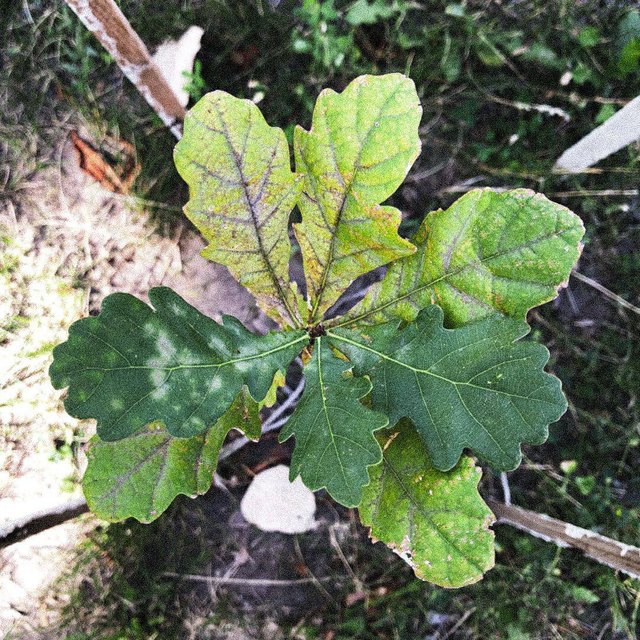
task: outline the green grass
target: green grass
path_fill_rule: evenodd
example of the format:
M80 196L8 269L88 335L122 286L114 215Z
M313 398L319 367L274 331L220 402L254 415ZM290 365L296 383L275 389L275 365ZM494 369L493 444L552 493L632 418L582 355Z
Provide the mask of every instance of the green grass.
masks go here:
M266 2L206 0L190 3L122 0L122 9L150 47L196 22L206 29L194 91L217 88L248 98L264 93L260 106L269 121L290 133L295 122L308 125L316 95L325 85L340 89L358 73L408 72L416 82L424 107L422 156L395 202L409 215L404 227L408 234L427 211L451 203L465 184L534 188L575 210L587 225L587 242L580 270L637 305L640 274L640 206L637 198L614 194L638 188L640 164L637 146L628 147L600 163L596 172L568 176L552 172L553 162L564 150L640 92L640 74L628 69L640 40L640 29L628 2L514 0L510 2L347 2L283 1L275 13ZM497 565L480 584L453 593L417 582L400 560L354 536L347 553L368 597L348 607L343 600L354 585L336 586L334 597L317 615L282 627L308 638L384 638L422 638L436 632L438 616L448 616L442 628L450 630L463 619L450 638L635 638L639 631L640 583L568 550L563 550L499 525ZM548 444L527 450L527 462L510 477L514 502L633 544L640 544L639 318L578 281L571 280L571 294L533 314L534 335L551 348L553 370L562 378L571 409L552 430ZM34 25L18 9L8 30L0 79L10 102L0 115L7 163L13 169L3 191L10 196L36 170L58 123L70 112L79 114L95 136L118 135L134 143L143 169L134 195L178 208L187 196L171 162L173 139L61 0L52 5L30 2ZM183 553L194 553L188 541L158 565L152 553L160 535L180 540L182 521L174 511L152 526L114 526L97 534L85 556L86 586L72 601L76 627L86 621L86 630L68 638L180 638L183 614L175 585L157 577ZM211 616L218 624L243 617L224 601ZM499 479L488 470L482 486L486 495L500 496ZM148 211L162 223L171 223L177 214L151 205ZM569 119L540 111L540 104L562 109Z

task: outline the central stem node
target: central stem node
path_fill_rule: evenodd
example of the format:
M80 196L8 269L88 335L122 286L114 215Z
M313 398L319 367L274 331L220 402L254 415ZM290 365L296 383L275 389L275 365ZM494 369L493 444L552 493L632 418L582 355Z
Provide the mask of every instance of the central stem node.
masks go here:
M308 329L309 336L313 339L326 335L326 331L321 323L320 323Z

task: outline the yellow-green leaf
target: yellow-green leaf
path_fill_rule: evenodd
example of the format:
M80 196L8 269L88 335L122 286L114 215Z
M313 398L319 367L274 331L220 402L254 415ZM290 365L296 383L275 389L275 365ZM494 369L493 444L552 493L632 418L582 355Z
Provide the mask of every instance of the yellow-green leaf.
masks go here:
M500 192L487 189L477 189L469 192L446 210L434 211L427 216L413 240L419 250L414 255L397 261L390 266L383 280L373 286L361 303L351 311L345 324L369 323L374 325L397 317L410 322L427 304L436 303L444 309L447 326L456 326L500 312L508 316L523 320L528 310L556 297L559 287L565 283L580 253L584 228L580 219L568 209L549 200L544 196L525 189Z
M478 581L494 564L494 534L489 528L495 518L476 490L482 472L469 457L463 457L453 469L447 472L438 471L432 465L422 442L412 426L402 421L392 430L382 432L377 436L383 449L383 462L370 470L371 483L364 489L362 501L358 509L362 522L370 528L372 537L388 545L413 568L418 578L449 588L464 586Z
M289 282L289 261L291 249L288 234L288 219L302 187L301 177L291 171L288 145L283 130L269 126L258 108L251 101L238 99L222 91L215 91L204 96L187 114L184 125L184 136L175 149L175 163L179 173L190 187L190 199L184 211L209 243L202 255L226 266L240 283L249 289L265 312L280 321L299 325L299 317Z
M245 388L238 396L226 413L205 433L189 438L177 438L170 435L161 423L152 423L137 433L117 442L106 442L94 437L90 443L88 454L89 463L83 481L84 493L91 511L101 518L110 521L119 521L131 517L143 522L150 522L159 517L179 494L195 497L208 491L212 483L220 449L229 431L236 428L255 440L259 439L261 431L258 403L253 400Z
M398 236L397 228L401 218L400 212L393 208L380 206L401 184L420 151L418 128L422 110L412 80L400 74L390 74L382 76L362 76L353 81L341 94L328 89L321 93L315 106L311 131L296 128L294 139L296 169L304 174L304 188L299 203L303 222L294 226L302 250L306 279L312 306L311 321L318 320L355 278L364 273L415 251L412 245Z

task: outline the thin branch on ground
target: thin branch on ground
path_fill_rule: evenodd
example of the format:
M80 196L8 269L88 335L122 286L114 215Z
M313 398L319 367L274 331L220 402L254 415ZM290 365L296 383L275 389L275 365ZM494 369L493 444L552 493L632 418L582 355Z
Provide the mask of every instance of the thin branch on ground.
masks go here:
M603 294L603 295L626 309L627 309L640 316L640 308L634 305L602 285L595 280L575 270L574 269L572 276Z
M586 189L580 190L557 192L548 195L551 197L558 198L587 197L615 197L619 196L630 197L634 197L640 195L640 189L613 189L591 190Z
M585 555L602 564L623 572L635 578L640 578L640 548L620 542L594 532L551 517L512 505L507 505L494 500L486 500L487 503L498 519L498 524L508 524L544 541L553 543L560 547L571 547L582 551Z
M506 505L511 505L511 494L509 482L508 477L506 472L501 472L500 477L503 493L503 500Z
M297 586L303 584L311 584L318 581L335 581L345 579L341 576L334 577L330 576L315 578L283 579L251 578L223 577L208 576L196 574L183 574L172 572L163 572L163 576L171 578L177 578L185 580L207 583L212 583L218 585L224 584L244 586L271 587L282 587Z

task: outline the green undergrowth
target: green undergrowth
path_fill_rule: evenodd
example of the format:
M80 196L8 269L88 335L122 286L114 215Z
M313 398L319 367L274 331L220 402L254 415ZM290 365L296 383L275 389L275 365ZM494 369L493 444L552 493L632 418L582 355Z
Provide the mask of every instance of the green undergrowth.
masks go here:
M236 3L223 0L205 0L195 3L121 2L125 14L151 49L167 37L175 37L191 23L206 28L196 78L190 78L197 97L205 90L222 89L234 95L258 101L267 121L291 134L294 122L308 123L318 91L327 85L341 90L351 78L363 73L406 72L413 78L424 101L423 126L429 129L422 162L415 165L414 174L429 173L443 162L446 166L424 178L427 200L416 201L406 188L404 211L419 216L452 197L438 192L450 182L483 174L484 184L532 187L549 195L568 191L635 188L637 175L626 171L638 166L632 149L623 151L601 165L616 170L568 177L551 174L552 164L564 149L620 108L622 102L640 93L640 75L634 72L634 47L640 47L640 17L624 2L544 3L539 0L498 4L475 1L464 3L435 2L428 5L410 2L283 0L274 12L261 0ZM2 74L12 106L20 104L20 121L44 129L54 108L72 108L81 114L97 139L109 133L134 143L143 169L134 193L162 206L147 205L163 222L176 217L186 194L170 160L172 138L128 83L122 79L114 63L61 0L52 3L30 2L30 16L17 10L6 32ZM545 105L561 110L550 114Z

